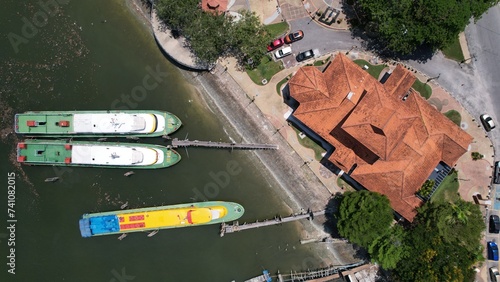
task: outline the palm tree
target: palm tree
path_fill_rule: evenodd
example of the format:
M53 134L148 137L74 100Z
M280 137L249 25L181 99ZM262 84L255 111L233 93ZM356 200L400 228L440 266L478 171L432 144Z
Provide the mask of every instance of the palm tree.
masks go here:
M467 224L468 220L468 218L471 214L471 212L468 205L463 205L465 204L459 203L458 205L454 203L450 203L451 206L454 212L450 215L446 216L446 220L449 224L453 224L457 223L457 220L463 224Z

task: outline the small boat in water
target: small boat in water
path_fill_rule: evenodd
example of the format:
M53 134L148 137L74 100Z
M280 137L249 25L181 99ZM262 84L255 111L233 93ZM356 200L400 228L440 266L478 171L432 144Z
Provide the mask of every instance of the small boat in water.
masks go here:
M236 220L242 216L244 212L244 208L237 203L217 201L154 207L137 209L106 212L90 214L84 214L80 220L79 225L81 234L83 238L95 236L126 233L133 232L152 231L149 235L153 236L158 230L163 229L186 227L222 223Z
M152 137L168 135L179 129L182 124L179 118L171 113L163 111L141 110L122 110L118 111L31 111L15 115L15 133L22 134L28 136L63 137L125 137L136 140L140 137Z
M126 202L123 204L122 204L120 208L123 209L125 209L128 205L128 201Z
M159 232L158 228L157 230L155 230L147 235L149 237L151 237L155 235Z
M77 166L82 167L132 168L137 169L152 169L169 167L180 161L181 157L177 152L171 149L160 145L118 143L106 143L87 141L40 140L28 139L17 144L17 160L21 163L31 165Z
M51 178L47 178L46 177L45 182L55 182L59 180L59 177L52 177Z

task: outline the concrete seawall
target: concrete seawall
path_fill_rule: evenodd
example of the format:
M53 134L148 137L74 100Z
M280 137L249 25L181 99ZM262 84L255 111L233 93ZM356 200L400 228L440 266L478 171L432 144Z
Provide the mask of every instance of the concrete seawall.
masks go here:
M191 50L185 47L187 43L185 38L181 36L175 39L171 31L159 20L155 10L153 7L151 14L151 23L153 34L158 45L164 54L171 60L179 66L194 71L204 71L209 70L209 65L205 63L200 62Z

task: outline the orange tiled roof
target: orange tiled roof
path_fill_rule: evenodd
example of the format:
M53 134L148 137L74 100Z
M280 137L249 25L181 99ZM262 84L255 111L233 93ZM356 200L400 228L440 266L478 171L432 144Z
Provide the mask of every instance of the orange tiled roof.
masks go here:
M212 12L218 12L222 13L226 11L227 9L228 1L226 0L202 0L201 2L203 11Z
M452 167L461 155L466 152L473 138L462 130L433 107L411 88L416 78L411 73L398 65L383 85L341 53L333 59L329 67L322 73L314 67L301 67L289 82L290 95L300 103L293 115L336 148L329 158L330 161L346 172L350 172L350 176L369 190L386 195L389 199L394 210L407 219L412 221L421 202L415 194L441 160Z

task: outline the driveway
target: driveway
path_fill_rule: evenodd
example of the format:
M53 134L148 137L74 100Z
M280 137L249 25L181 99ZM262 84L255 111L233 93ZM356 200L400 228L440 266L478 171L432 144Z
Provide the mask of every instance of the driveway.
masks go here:
M350 50L354 45L361 46L360 40L352 37L350 31L338 31L325 28L317 24L308 17L306 18L300 18L289 21L288 22L291 28L291 31L300 30L304 31L304 39L291 44L293 55L285 57L283 61L285 68L291 68L299 63L294 59L297 54L306 50L313 49L315 52L315 58L339 50ZM304 64L310 63L312 59L302 62Z

